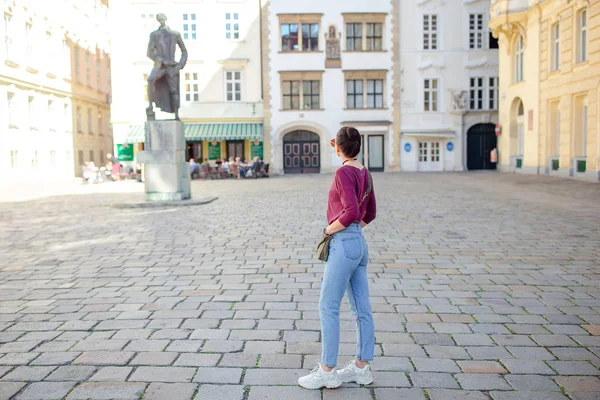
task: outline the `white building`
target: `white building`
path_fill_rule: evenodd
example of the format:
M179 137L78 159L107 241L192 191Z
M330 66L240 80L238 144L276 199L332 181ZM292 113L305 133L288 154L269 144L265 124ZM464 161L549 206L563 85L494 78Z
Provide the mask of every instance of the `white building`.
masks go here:
M488 28L488 15L490 0L415 0L399 2L401 79L400 114L401 148L401 169L405 171L461 171L467 169L487 169L496 167L490 161L490 151L496 147L494 127L497 122L498 94L498 58L497 41L492 37Z
M181 0L120 0L111 3L113 19L113 47L114 61L112 65L113 94L112 101L112 119L115 143L120 157L124 161L133 159L130 143L138 143L133 147L137 150L142 148L144 123L146 118L145 110L147 106L147 77L154 63L146 56L149 34L160 27L155 15L162 12L168 17L167 24L171 29L180 32L188 52L187 64L180 74L181 105L180 118L185 124L185 132L188 145L188 158L207 159L262 156L263 109L262 105L260 11L259 0L242 0L233 2L214 0L197 1ZM157 119L173 117L157 113Z
M329 172L342 165L330 146L330 141L344 124L356 126L363 135L364 143L360 157L368 168L374 171L393 170L395 165L399 165L398 152L392 150L399 148L398 135L393 135L398 99L394 97L394 80L393 61L397 50L394 41L397 36L395 24L398 2L387 0L355 0L335 1L307 0L300 2L289 0L263 1L263 38L267 38L268 47L264 48L263 67L265 90L265 129L269 139L265 139L274 173L306 173Z
M58 0L54 1L4 0L0 7L3 19L0 28L2 43L0 51L0 183L30 182L68 179L81 174L81 164L87 161L104 162L105 156L112 148L112 139L108 122L110 110L108 104L110 89L109 75L110 53L107 31L108 6L106 0ZM84 112L88 119L84 124Z

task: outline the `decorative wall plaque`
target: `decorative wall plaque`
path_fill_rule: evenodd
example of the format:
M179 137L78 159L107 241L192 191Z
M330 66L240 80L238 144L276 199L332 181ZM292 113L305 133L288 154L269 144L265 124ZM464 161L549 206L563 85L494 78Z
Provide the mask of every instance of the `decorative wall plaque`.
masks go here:
M327 33L325 33L326 47L326 53L325 68L341 68L341 56L340 47L341 33L338 35L336 31L336 27L334 25L330 25Z

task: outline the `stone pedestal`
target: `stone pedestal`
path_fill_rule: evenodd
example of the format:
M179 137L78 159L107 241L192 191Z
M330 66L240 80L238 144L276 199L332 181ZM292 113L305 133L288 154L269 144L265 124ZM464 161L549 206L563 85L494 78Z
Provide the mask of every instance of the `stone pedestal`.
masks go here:
M165 120L161 121L148 121L145 126L145 150L136 154L137 162L145 163L145 200L150 201L174 201L190 199L191 195L189 165L186 161L186 143L184 135L184 123L174 120Z

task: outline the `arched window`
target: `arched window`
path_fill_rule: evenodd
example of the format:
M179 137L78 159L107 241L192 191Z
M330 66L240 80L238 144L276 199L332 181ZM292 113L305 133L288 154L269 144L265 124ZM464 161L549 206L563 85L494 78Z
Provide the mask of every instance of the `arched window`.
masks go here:
M515 64L514 68L515 74L514 79L515 77L515 82L519 82L523 81L524 63L524 44L523 37L519 35L520 36L516 39L515 46Z

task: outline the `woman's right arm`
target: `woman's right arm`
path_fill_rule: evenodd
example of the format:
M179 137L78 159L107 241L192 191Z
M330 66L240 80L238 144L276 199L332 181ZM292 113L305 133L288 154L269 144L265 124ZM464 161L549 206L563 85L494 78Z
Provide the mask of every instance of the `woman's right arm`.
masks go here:
M371 222L376 218L376 202L374 190L372 188L371 192L368 197L367 201L368 201L366 210L366 214L361 222L361 228L367 225Z

